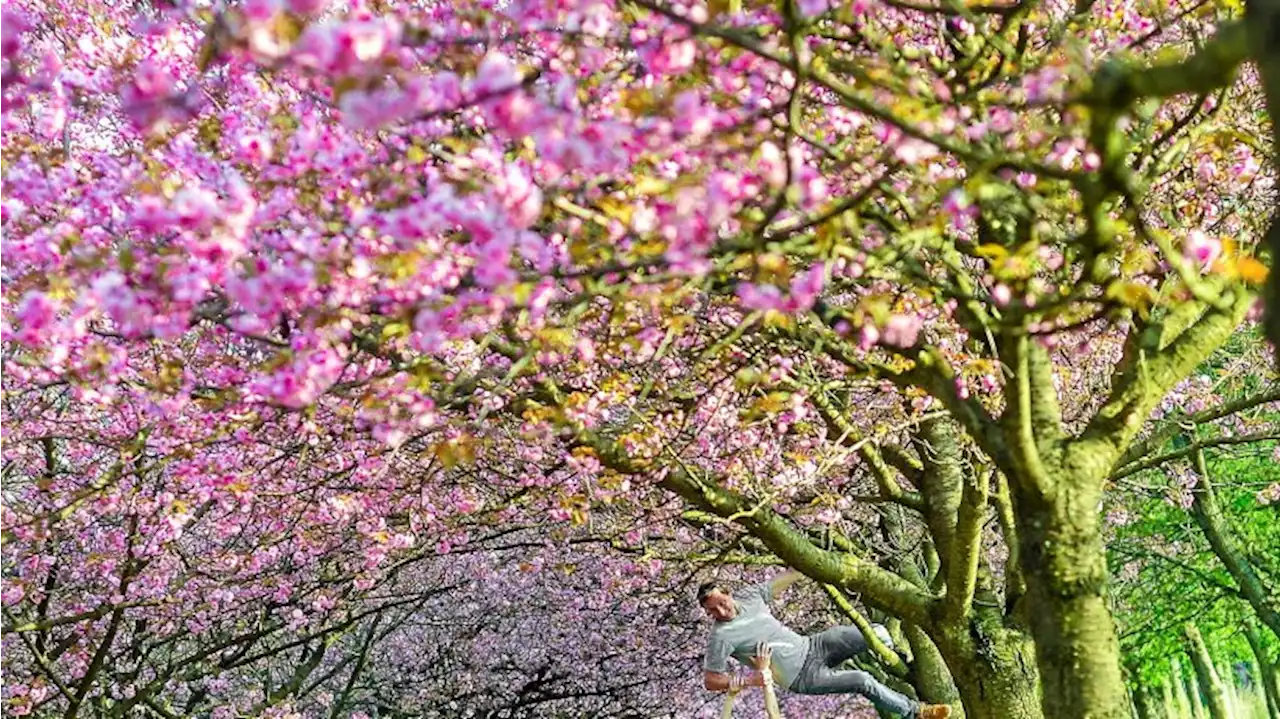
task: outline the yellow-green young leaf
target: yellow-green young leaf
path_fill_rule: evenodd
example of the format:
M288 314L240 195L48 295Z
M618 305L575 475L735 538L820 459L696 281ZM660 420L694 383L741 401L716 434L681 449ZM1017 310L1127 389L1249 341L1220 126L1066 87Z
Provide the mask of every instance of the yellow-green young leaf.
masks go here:
M1154 290L1148 286L1140 283L1125 281L1117 281L1108 286L1106 293L1107 298L1135 311L1144 319L1148 318L1150 309L1158 297Z
M1009 253L1007 249L1001 246L993 244L985 244L976 247L974 251L978 256L989 259L995 262L1001 261L1008 257Z
M536 338L548 348L558 351L566 351L572 347L574 338L572 331L560 328L549 328L538 331Z
M605 197L598 201L597 205L602 214L612 219L618 220L624 225L630 226L634 207L631 204L623 200L616 199L612 197Z
M650 258L663 255L667 249L667 243L660 240L655 239L636 243L632 247L632 254L638 258Z
M670 185L667 181L658 178L647 176L639 180L635 185L634 190L637 195L656 195L664 193L669 189Z
M396 281L402 281L411 277L417 272L420 256L414 252L402 252L382 257L378 263L384 274Z
M794 319L791 315L774 310L767 310L763 319L763 323L766 328L790 329L794 327L795 323Z
M404 322L390 322L382 328L381 335L382 339L386 340L398 337L406 336L410 333L410 328L408 324Z
M747 389L760 383L763 379L762 373L753 369L745 368L738 371L735 375L735 382L738 389Z
M411 145L406 152L406 159L411 163L417 164L422 162L427 159L428 154L424 149L417 145Z
M716 19L724 15L734 16L742 12L742 0L709 0L708 5L708 13L712 19Z
M286 44L291 44L300 37L304 29L303 23L296 17L288 13L278 13L275 18L274 29L281 40Z
M447 469L460 465L469 465L474 463L476 458L474 442L470 437L463 436L456 439L438 443L433 449L435 455Z
M512 292L512 297L517 305L522 305L526 304L531 296L534 285L531 283L524 282L513 285Z

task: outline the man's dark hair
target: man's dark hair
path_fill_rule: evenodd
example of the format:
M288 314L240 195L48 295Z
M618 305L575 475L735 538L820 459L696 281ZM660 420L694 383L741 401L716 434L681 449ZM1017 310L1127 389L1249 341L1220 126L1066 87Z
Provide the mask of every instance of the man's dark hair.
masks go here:
M697 602L700 606L708 596L713 592L720 591L727 594L729 592L720 584L713 581L709 581L701 584L698 588L696 596Z

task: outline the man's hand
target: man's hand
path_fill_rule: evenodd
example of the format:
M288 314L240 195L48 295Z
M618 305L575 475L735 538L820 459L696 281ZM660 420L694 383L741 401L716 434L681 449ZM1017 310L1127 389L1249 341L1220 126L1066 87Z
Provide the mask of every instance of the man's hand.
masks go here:
M762 642L757 645L755 654L752 658L752 665L762 674L769 669L771 660L771 649L767 642Z
M708 691L720 692L731 691L735 692L743 688L763 686L763 678L759 672L751 672L744 676L740 676L728 673L704 672L704 686Z

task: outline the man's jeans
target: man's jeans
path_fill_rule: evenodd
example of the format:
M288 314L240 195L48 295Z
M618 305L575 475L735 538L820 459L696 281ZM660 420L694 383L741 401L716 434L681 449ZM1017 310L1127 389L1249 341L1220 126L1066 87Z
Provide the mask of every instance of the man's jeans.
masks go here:
M856 627L842 626L832 628L810 637L810 647L802 668L790 687L791 692L813 695L857 693L867 697L878 709L905 717L915 717L920 708L918 703L880 683L871 675L862 671L837 669L846 661L865 651L869 647L861 633Z

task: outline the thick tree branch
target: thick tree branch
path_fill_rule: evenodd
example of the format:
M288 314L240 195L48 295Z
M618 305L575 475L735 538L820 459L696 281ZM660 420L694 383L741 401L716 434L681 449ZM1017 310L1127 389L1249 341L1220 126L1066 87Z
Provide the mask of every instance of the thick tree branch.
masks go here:
M1053 490L1055 477L1051 477L1045 465L1045 451L1056 451L1056 436L1060 434L1060 415L1055 414L1057 406L1056 393L1050 380L1045 379L1046 369L1033 370L1033 340L1024 332L1006 339L1002 343L1002 351L1010 365L1011 373L1006 383L1006 409L1000 420L1010 444L1012 466L1004 468L1013 481L1041 496L1047 496ZM1039 381L1049 381L1051 385L1047 389L1037 385ZM1038 362L1047 362L1047 358L1041 357ZM1050 426L1041 428L1042 422Z
M901 577L853 554L826 550L815 545L810 538L764 504L755 504L740 494L719 487L678 462L659 468L646 461L632 460L616 442L580 427L577 431L578 441L594 450L603 465L624 474L649 474L661 469L659 484L694 506L723 518L731 517L791 567L822 583L834 584L863 594L867 600L904 619L927 626L934 598Z
M1048 352L1040 342L1033 338L1028 338L1027 343L1029 350L1027 361L1028 376L1031 390L1031 418L1034 437L1044 452L1046 444L1050 449L1065 437L1062 422L1062 413L1059 401L1057 388L1054 379L1054 365Z
M1275 440L1280 440L1280 432L1273 431L1243 435L1223 436L1198 440L1188 446L1154 456L1122 466L1110 475L1110 479L1114 481L1125 478L1142 471L1154 468L1175 460L1189 457L1207 448L1245 444Z
M823 589L841 613L847 617L859 630L873 652L889 669L895 676L906 677L909 673L909 669L898 654L883 643L874 631L870 621L850 603L842 590L830 584L822 584Z
M960 506L952 548L952 556L948 564L947 594L943 604L944 615L956 619L964 618L971 610L977 582L990 482L990 472L980 472L964 481L963 498Z
M1216 349L1224 343L1241 323L1254 301L1254 297L1241 286L1230 287L1230 306L1224 309L1209 307L1201 318L1165 348L1140 356L1128 370L1115 378L1108 398L1070 448L1072 465L1096 470L1100 479L1106 476L1106 471L1130 444L1155 406L1171 388L1187 376Z
M904 490L874 445L851 425L845 417L822 391L810 393L810 398L831 430L833 435L842 438L841 444L847 448L856 447L859 455L870 469L880 491L886 499L919 511L924 506L918 494Z
M1180 413L1166 419L1163 427L1154 431L1151 435L1129 447L1117 462L1118 469L1140 459L1161 446L1170 439L1182 431L1182 427L1187 424L1204 425L1262 405L1280 401L1280 384L1275 384L1258 393L1191 414Z
M1185 94L1202 94L1232 84L1238 67L1249 59L1252 43L1251 32L1245 22L1228 22L1220 25L1215 35L1191 56L1178 62L1164 63L1144 68L1137 68L1117 62L1104 66L1095 78L1092 88L1078 100L1084 104L1121 111L1138 100L1149 97L1164 98Z
M895 468L913 485L917 487L922 485L924 468L922 462L901 446L893 443L886 443L881 445L880 449L882 457L887 463Z
M1012 498L1007 478L1001 472L997 471L993 474L996 482L996 493L990 497L996 511L997 521L1008 552L1004 567L1006 613L1015 616L1022 599L1026 593L1026 587L1019 560L1019 545L1017 528Z
M965 468L955 425L950 419L935 419L923 424L914 439L917 450L924 464L922 491L925 518L930 534L939 556L940 568L944 579L948 578L957 528L957 520L962 502Z

